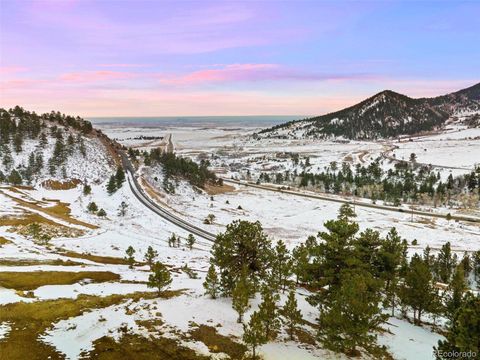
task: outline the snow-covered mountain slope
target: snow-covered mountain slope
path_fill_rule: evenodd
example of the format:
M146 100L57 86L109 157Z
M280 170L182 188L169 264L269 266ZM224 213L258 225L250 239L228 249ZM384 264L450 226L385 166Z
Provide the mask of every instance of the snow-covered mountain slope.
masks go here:
M325 115L283 124L261 131L258 135L262 137L293 138L315 138L342 137L350 139L369 139L384 138L417 133L439 129L449 122L461 123L471 127L480 127L480 83L469 88L453 93L433 98L423 98L415 99L389 90L383 91L353 106Z
M79 118L75 118L55 113L37 115L18 108L8 110L0 109L0 182L8 183L16 185L44 185L77 183L85 181L89 183L101 183L115 170L115 160L107 147L108 143L100 132L93 130L90 123Z

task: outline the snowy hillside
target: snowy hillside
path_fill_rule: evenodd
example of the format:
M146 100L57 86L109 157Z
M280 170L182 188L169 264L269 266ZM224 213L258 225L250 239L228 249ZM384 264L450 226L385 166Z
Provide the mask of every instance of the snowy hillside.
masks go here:
M77 183L84 181L98 183L104 181L109 174L115 167L115 162L104 144L94 131L86 131L78 126L83 126L83 120L76 119L80 125L75 126L76 122L69 124L68 119L74 119L57 114L46 114L38 116L34 113L30 113L20 108L9 111L0 109L2 120L0 146L0 181L17 185L44 185L48 187L55 186L73 186Z
M328 138L333 137L353 139L372 139L394 137L401 135L408 135L440 129L447 123L458 123L473 127L479 127L480 111L480 83L469 88L439 97L415 99L389 90L383 91L355 105L339 111L321 116L287 123L263 130L258 135L262 137L295 138Z

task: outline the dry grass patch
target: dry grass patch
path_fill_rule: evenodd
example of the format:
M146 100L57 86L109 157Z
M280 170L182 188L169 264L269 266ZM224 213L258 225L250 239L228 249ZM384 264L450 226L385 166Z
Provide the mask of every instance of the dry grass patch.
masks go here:
M75 188L80 184L83 183L78 179L72 179L72 180L61 182L63 181L51 180L47 180L43 181L41 185L47 189L54 190L69 190Z
M6 337L0 340L0 352L2 360L44 360L46 359L57 360L65 358L63 354L58 353L54 347L42 342L38 337L55 322L73 317L79 316L86 311L116 305L130 299L137 301L143 298L148 299L154 298L151 293L146 293L138 292L125 295L113 295L105 297L81 295L76 299L64 299L41 301L30 303L19 302L5 305L0 308L0 322L10 322L12 330L8 333Z
M0 259L0 266L31 266L40 265L63 266L81 266L85 264L69 260L55 259L38 260L34 259Z
M180 345L178 341L173 339L160 337L158 336L147 338L140 335L124 334L118 342L109 337L103 337L95 341L93 350L82 355L80 359L115 360L174 360L206 360L210 358L198 354L193 350Z
M26 213L19 216L4 216L0 217L0 226L18 226L29 225L33 223L54 225L59 226L60 225L36 213Z
M3 244L4 245L12 243L12 241L8 240L5 238L1 236L0 237L0 248Z
M229 337L218 334L217 330L213 327L205 325L201 325L190 332L192 338L198 341L202 342L208 347L211 352L216 353L226 353L232 359L242 359L247 349L245 345L238 343L234 341Z
M79 237L85 234L84 230L73 228L58 224L53 225L49 224L38 224L38 228L34 234L32 234L32 224L35 223L31 223L27 225L22 225L12 228L13 231L24 236L32 236L36 240L40 240L46 238L48 239L62 237L74 238Z
M120 275L110 272L96 272L92 271L78 272L48 271L37 271L33 272L0 272L0 286L7 288L18 290L32 290L45 285L68 285L76 283L82 280L88 279L95 283L111 281L120 279Z
M70 216L70 210L68 204L59 202L55 205L51 207L44 207L40 206L41 202L36 201L34 202L27 201L10 195L4 192L1 193L17 203L23 207L37 211L72 224L82 226L91 229L96 229L99 227L76 219Z
M93 255L88 253L79 253L71 251L62 251L58 254L61 254L63 256L88 260L95 262L104 264L125 265L129 265L129 262L124 258L123 258L104 256Z
M204 184L204 188L205 192L209 195L216 195L225 193L230 192L234 192L235 188L233 186L225 184L221 185Z

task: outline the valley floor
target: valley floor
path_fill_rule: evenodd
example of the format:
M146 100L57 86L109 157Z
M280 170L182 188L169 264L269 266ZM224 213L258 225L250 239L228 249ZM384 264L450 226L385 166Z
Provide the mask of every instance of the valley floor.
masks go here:
M199 237L191 251L184 244L188 233L154 214L137 200L126 185L109 197L103 184L93 185L91 195L83 195L80 187L69 190L55 190L0 187L0 353L4 359L26 359L34 349L38 359L49 358L83 359L94 358L107 348L115 359L129 359L137 351L138 358L148 359L148 352L154 353L161 359L199 359L207 355L215 359L239 359L246 350L240 338L243 332L229 298L212 300L205 296L202 285L209 265L211 243ZM332 202L297 197L237 185L225 192L213 195L197 192L181 180L174 194L166 194L161 187L162 169L144 169L139 172L157 195L151 195L165 207L198 226L215 233L224 231L226 225L235 219L260 220L269 236L277 240L282 239L292 248L323 229L323 222L336 217L340 204ZM247 163L250 158L293 149L310 154L317 167L349 157L355 162L374 158L390 147L383 143L315 144L305 141L287 145L273 141L260 147L236 130L213 130L193 132L189 129L173 129L172 134L179 153L190 156L206 153L219 154L216 165L226 162ZM399 213L389 213L375 209L356 207L356 213L361 229L372 227L384 234L394 225L410 245L415 238L419 244L410 246L410 252L421 252L427 245L436 250L449 240L457 253L480 250L480 227L478 223L457 222ZM302 328L301 341L291 342L283 329L277 340L261 347L260 352L266 360L289 359L341 359L346 357L324 349L314 338L317 311L305 299L309 292L301 287L296 295L302 315L307 322ZM379 343L385 346L395 359L433 359L433 348L442 336L426 327L418 327L403 319L391 316L379 337ZM173 276L173 281L168 291L157 294L155 290L147 287L148 266L142 262L148 245L158 252L158 260L168 266ZM21 231L22 227L34 221L58 233L49 242L41 243ZM136 129L104 129L111 137L131 137L143 131ZM480 150L479 141L461 139L448 142L463 141L467 157ZM108 214L103 218L87 212L86 207L92 200ZM125 251L130 245L135 249L136 264L131 269L125 259ZM472 159L460 162L453 156L438 164L472 166ZM177 248L169 247L167 239L173 233L181 237L182 245ZM413 150L406 145L394 150L398 159ZM125 140L124 144L150 148L156 144ZM125 216L119 216L118 210L122 200L129 205ZM261 299L256 297L246 315L247 320ZM203 223L209 214L216 216L211 226ZM435 159L421 155L418 160L429 162ZM184 270L185 264L196 274L196 278ZM280 305L286 301L286 294L281 294ZM276 165L270 156L266 166ZM223 176L236 176L232 171Z

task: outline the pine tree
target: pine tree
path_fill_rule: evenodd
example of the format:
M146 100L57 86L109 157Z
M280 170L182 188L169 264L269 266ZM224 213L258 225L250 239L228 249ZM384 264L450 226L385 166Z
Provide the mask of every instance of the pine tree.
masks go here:
M218 295L219 289L219 282L217 273L214 265L212 264L211 264L208 270L203 286L205 290L205 294L210 295L211 299L216 299Z
M87 207L87 209L90 213L94 213L98 211L98 207L95 202L90 202Z
M251 348L252 354L252 360L256 360L257 358L256 349L267 342L267 339L265 335L265 330L261 319L259 314L256 310L251 316L248 325L243 324L244 333L242 338L245 344Z
M261 224L258 222L253 223L246 221L237 220L228 225L224 233L218 234L215 242L212 248L212 256L213 262L220 271L222 292L226 295L230 295L236 283L239 276L244 268L248 270L248 277L253 284L257 284L269 265L269 259L271 259L271 242L263 231Z
M313 282L317 286L325 287L326 291L318 292L308 297L308 300L312 305L325 306L329 298L329 293L334 287L339 285L342 272L349 269L352 265L352 259L354 259L354 253L352 245L355 235L358 231L358 224L342 220L331 220L324 223L324 227L329 231L319 233L319 237L322 241L313 245L311 251L315 253L317 260L309 266L309 272Z
M120 165L117 169L115 176L116 186L117 189L121 188L125 179L125 174L123 169Z
M7 145L2 145L1 149L2 159L2 163L5 167L8 172L13 164L13 159L11 154L10 147Z
M307 247L302 243L294 248L292 252L292 259L293 261L292 266L292 270L296 277L296 284L298 285L299 281L305 282L308 274L308 270L307 270L309 259L309 253Z
M39 142L40 147L43 149L45 148L48 143L48 140L46 135L43 131L40 135Z
M89 185L85 182L83 189L83 195L86 196L90 194L92 190L90 185Z
M436 293L434 292L433 281L431 271L423 259L416 253L412 258L402 286L400 290L400 297L403 304L412 308L414 313L414 320L415 324L421 324L421 316L423 312L428 310L431 304L434 302Z
M109 180L108 184L107 185L107 191L109 195L112 195L117 189L117 185L116 180L114 175L112 175Z
M237 282L235 287L232 292L232 306L234 310L239 314L237 322L242 324L243 319L243 315L250 306L249 304L250 290L250 286L248 282L246 268L242 273Z
M454 270L456 266L456 258L452 254L450 242L443 245L437 257L437 262L436 266L438 273L439 278L442 283L448 284Z
M118 216L122 216L122 217L126 215L128 206L125 201L122 201L120 205L119 204L118 212Z
M157 261L152 268L152 274L149 275L148 282L147 286L151 288L157 288L159 294L167 287L171 284L172 280L170 272L165 265Z
M379 256L379 266L380 276L385 282L385 287L386 303L390 305L393 317L395 313L395 308L398 289L398 286L403 259L403 256L407 249L405 243L403 243L395 228L392 228L380 245Z
M129 264L129 268L132 269L135 262L134 256L135 250L132 246L129 246L126 251L127 259L127 260Z
M438 347L434 348L437 360L441 360L467 358L473 359L479 356L480 352L480 295L475 296L470 293L468 293L463 303L455 313L453 318L449 325L448 332L445 338L447 339L438 341ZM461 356L463 351L468 356ZM450 354L460 354L456 357Z
M172 233L171 237L168 239L168 243L169 247L175 247L177 243L177 238L175 234L176 233Z
M298 325L302 320L301 312L298 308L297 301L295 297L295 291L291 290L282 311L284 317L286 321L287 331L290 335L290 339L293 340L295 331Z
M288 280L292 274L293 270L293 266L291 257L286 246L282 240L279 240L274 250L272 263L273 271L277 283L283 292L286 289Z
M479 287L480 289L480 250L477 251L473 253L473 269L474 277L477 282L477 287Z
M97 212L97 216L102 217L106 217L106 215L107 215L105 210L102 208Z
M194 234L189 234L187 238L187 244L189 249L192 250L193 246L194 245L196 240L194 236L192 235Z
M13 169L10 174L8 178L8 182L13 185L21 185L22 183L22 178L19 172L15 169Z
M463 301L464 295L467 289L467 285L465 279L463 266L459 265L456 269L448 286L446 303L448 318L453 319L455 313L461 305Z
M14 136L14 141L13 143L15 152L18 153L22 152L23 138L21 134L19 132L18 134Z
M151 269L154 263L155 258L158 256L158 252L153 249L150 245L147 249L147 250L144 257L145 262L148 264Z
M351 206L347 203L346 203L342 205L341 206L339 210L338 219L342 220L349 221L353 218L357 216L355 212Z
M276 303L279 301L279 295L273 293L271 288L268 287L264 287L262 293L262 301L259 306L259 315L263 322L265 330L265 335L268 340L275 339L276 335L280 328L280 324L278 312L278 308Z
M374 330L382 323L386 320L387 316L382 314L379 304L381 297L380 288L381 282L373 278L371 274L363 270L353 272L344 272L339 287L335 287L331 294L330 306L320 313L320 334L325 345L329 348L335 351L341 351L353 356L358 354L357 347L369 348L376 344L376 336Z

